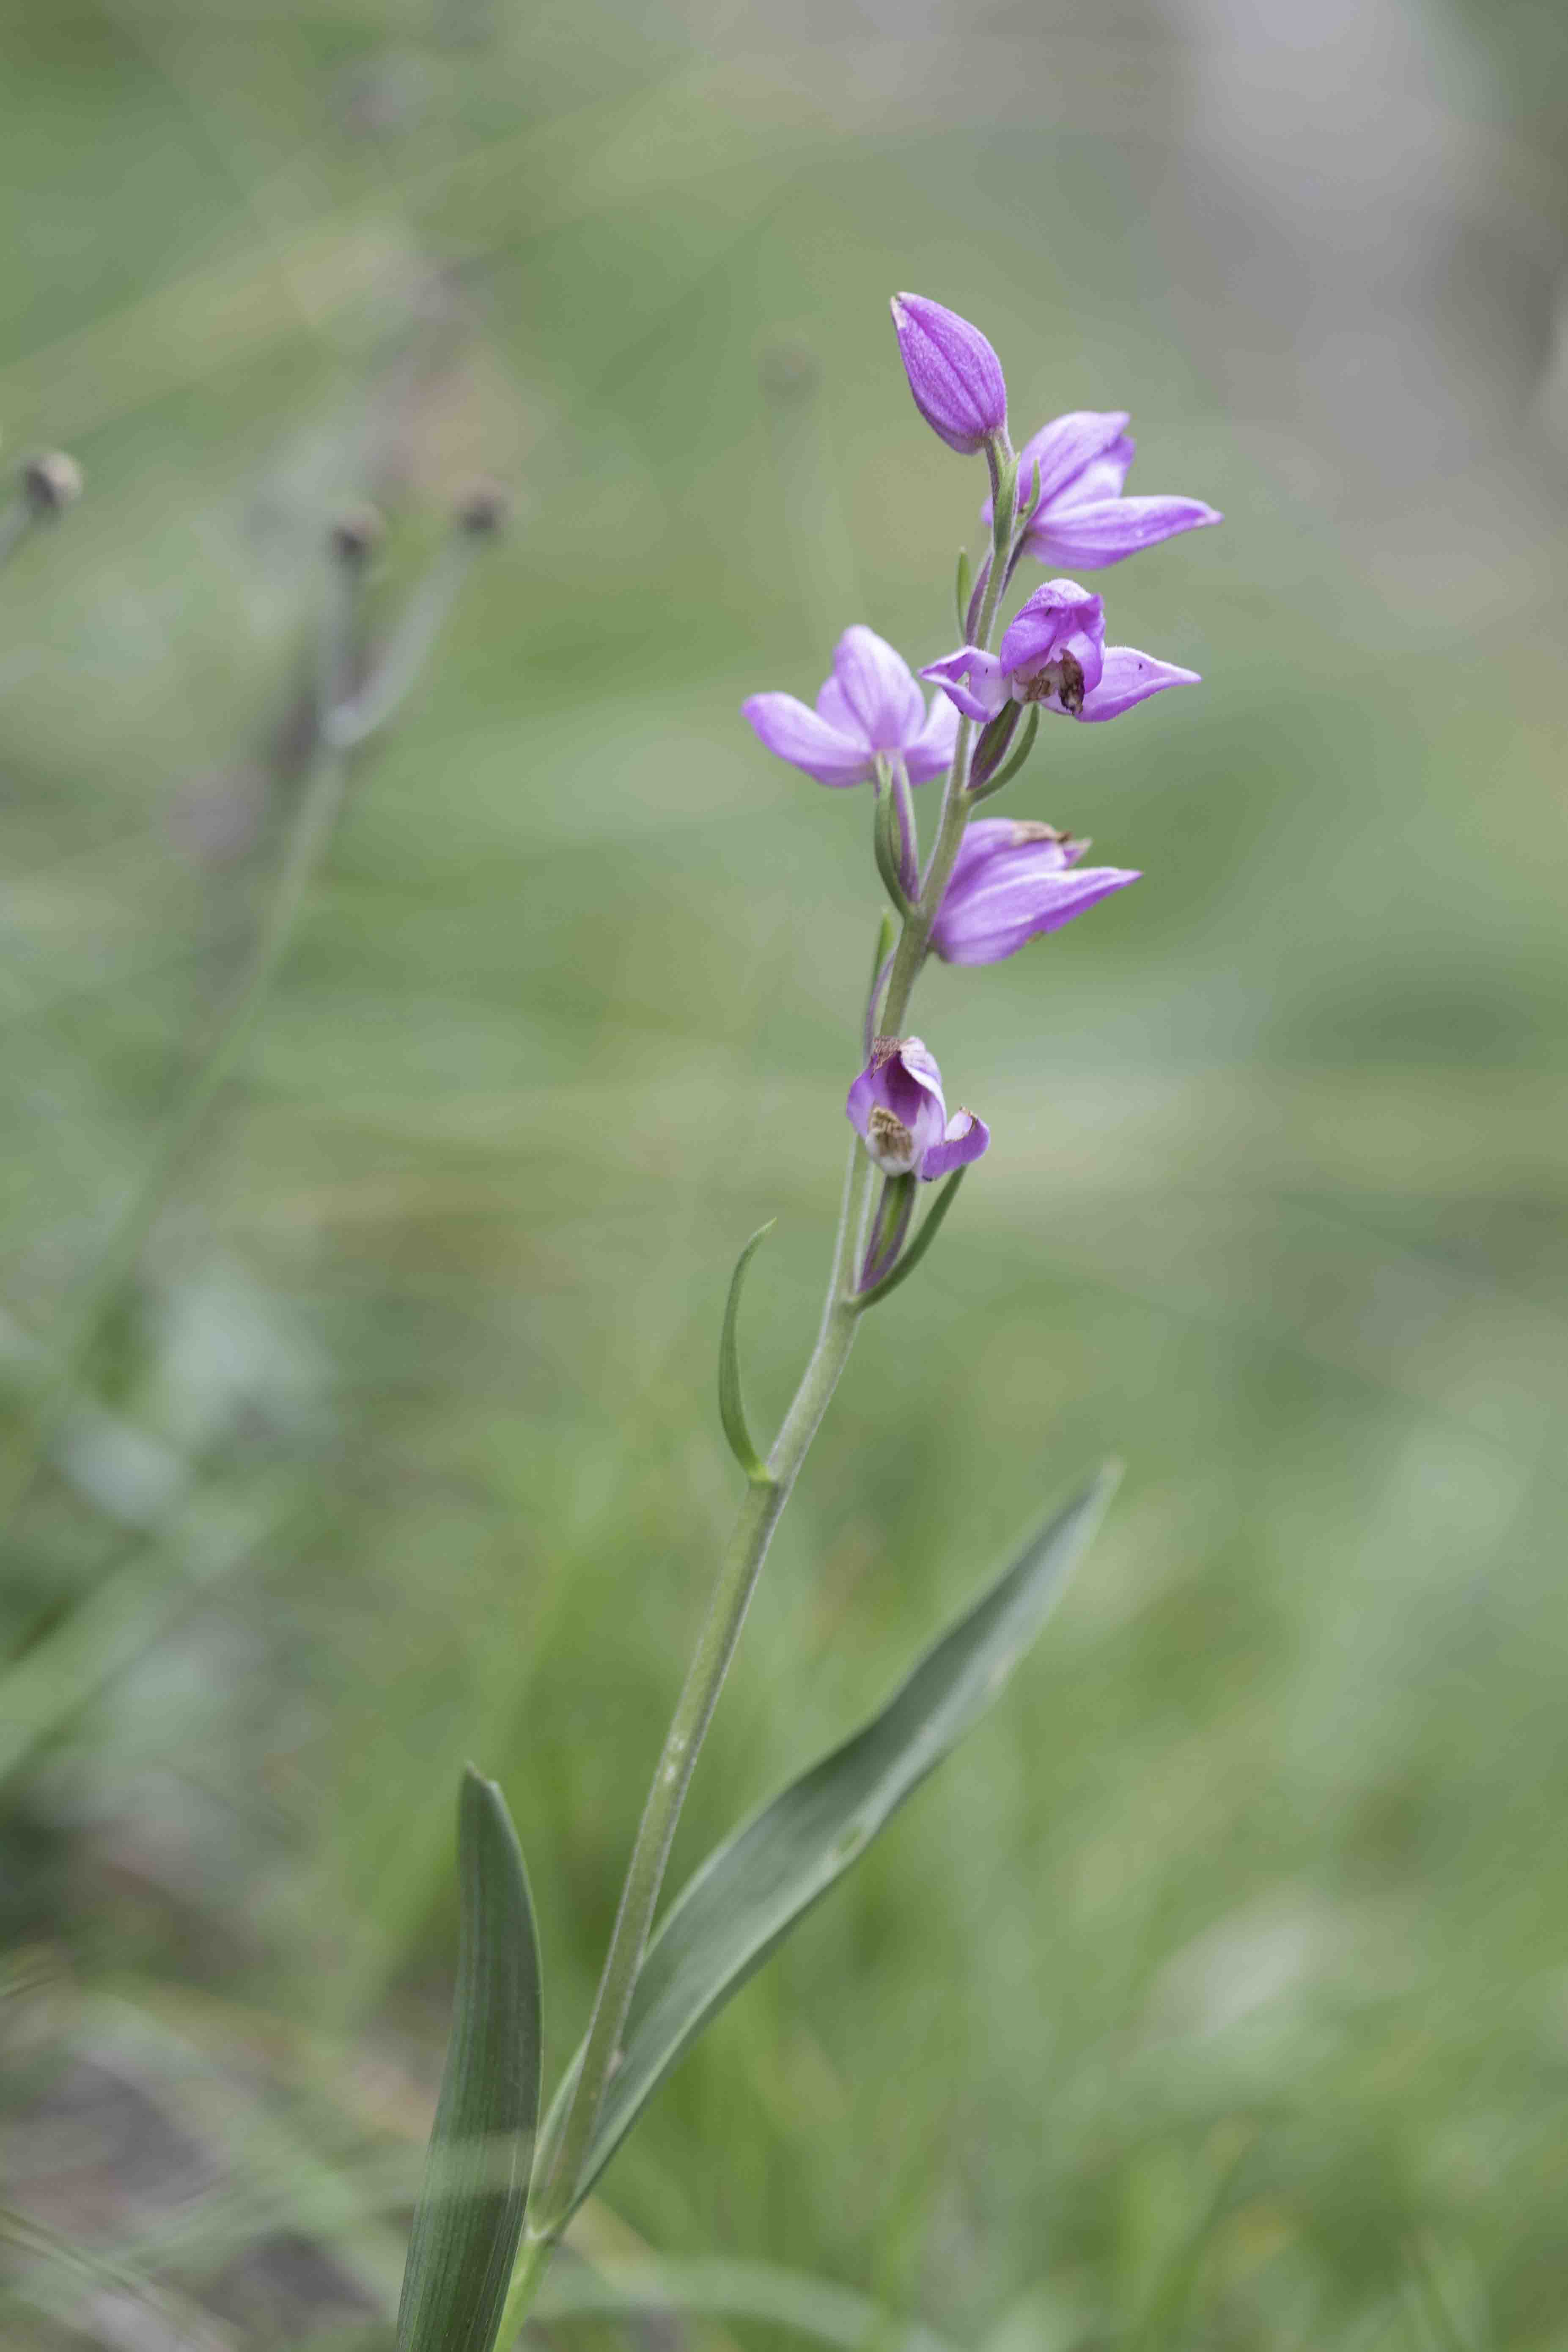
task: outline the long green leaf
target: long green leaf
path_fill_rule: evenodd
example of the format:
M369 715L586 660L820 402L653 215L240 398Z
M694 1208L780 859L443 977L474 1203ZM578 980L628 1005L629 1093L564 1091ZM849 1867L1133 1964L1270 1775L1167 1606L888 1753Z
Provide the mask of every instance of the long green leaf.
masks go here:
M581 2202L658 2084L686 2049L814 1903L847 1871L907 1797L989 1707L1044 1621L1101 1517L1116 1479L1107 1471L1054 1518L924 1656L879 1715L775 1798L715 1850L680 1893L651 1942L632 1999L621 2062L611 2079L574 2201ZM575 2060L552 2107L542 2137L551 2141L575 2077Z
M396 2352L492 2352L521 2231L538 2117L542 2055L540 1960L532 1907L518 1841L499 1789L470 1769L465 1773L459 1804L460 1933L454 2019L420 2200L415 2216L397 2320Z

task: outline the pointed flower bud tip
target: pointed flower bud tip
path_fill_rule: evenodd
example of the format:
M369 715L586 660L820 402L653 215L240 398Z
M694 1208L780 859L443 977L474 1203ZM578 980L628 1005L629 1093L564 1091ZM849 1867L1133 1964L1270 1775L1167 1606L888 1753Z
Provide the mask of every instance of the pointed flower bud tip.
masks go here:
M37 455L26 461L18 473L22 495L36 519L55 518L80 497L84 485L83 472L76 461L64 452L55 451Z
M333 520L328 534L328 550L335 561L348 570L358 571L365 567L379 548L384 536L384 524L377 510L366 505L347 509Z
M466 535L474 538L496 537L505 530L512 519L513 502L507 489L498 482L486 480L475 484L457 505L455 519L458 529Z
M959 454L973 455L1005 426L1007 405L1005 384L998 358L984 335L958 314L926 298L906 293L893 297L890 307L903 364L916 407L941 439Z

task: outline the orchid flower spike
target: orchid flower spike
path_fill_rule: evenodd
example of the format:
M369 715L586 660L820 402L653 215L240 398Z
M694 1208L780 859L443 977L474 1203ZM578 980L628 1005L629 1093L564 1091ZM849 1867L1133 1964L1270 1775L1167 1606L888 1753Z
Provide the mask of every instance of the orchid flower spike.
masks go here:
M1074 841L1044 823L981 818L969 824L931 934L931 946L944 961L963 965L989 964L1006 959L1036 936L1057 929L1103 899L1142 877L1136 871L1079 865L1088 843Z
M1006 389L999 360L986 338L962 316L926 298L904 292L892 298L890 308L907 378L917 409L941 439L959 454L973 455L1006 426Z
M967 645L920 673L942 685L962 713L980 722L996 718L1009 699L1039 705L1080 721L1108 720L1168 687L1199 682L1198 675L1129 647L1105 646L1102 600L1068 579L1056 579L1037 589L1014 618L995 656Z
M1018 509L1033 499L1036 468L1039 477L1039 496L1023 539L1023 551L1048 565L1090 569L1105 567L1187 530L1219 523L1223 515L1200 500L1173 496L1123 497L1122 490L1136 446L1125 429L1131 420L1125 412L1073 412L1048 423L1026 444L1018 458ZM994 507L988 499L982 517L989 526Z
M854 625L843 634L834 655L833 673L818 693L815 712L791 695L770 692L751 697L741 709L764 747L828 787L849 787L872 778L879 756L903 763L910 783L920 783L945 771L951 761L958 721L957 711L942 695L934 696L929 712L910 668L896 650L865 625Z
M868 1065L850 1087L846 1111L879 1171L891 1178L911 1174L929 1183L983 1156L991 1139L987 1125L964 1108L947 1117L939 1066L921 1038L877 1038Z

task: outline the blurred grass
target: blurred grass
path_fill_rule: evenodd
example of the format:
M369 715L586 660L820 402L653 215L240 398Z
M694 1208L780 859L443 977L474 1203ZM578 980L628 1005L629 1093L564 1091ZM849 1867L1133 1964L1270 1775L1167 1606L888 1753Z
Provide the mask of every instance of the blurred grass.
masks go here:
M0 581L7 1360L17 1380L124 1187L254 919L283 813L322 514L350 495L389 509L388 612L476 471L515 481L524 517L472 585L406 727L372 762L247 1071L166 1218L58 1479L27 1521L3 1601L12 1653L69 1656L78 1604L254 1532L247 1556L58 1715L6 1796L5 1900L16 2020L6 2175L36 2225L136 2259L243 2345L296 2342L395 2281L395 2212L434 2095L452 1941L450 1794L466 1757L503 1779L541 1905L553 2055L578 2032L650 1760L733 1490L710 1399L718 1317L738 1244L777 1214L747 1306L747 1392L759 1423L785 1398L816 1314L875 899L861 809L763 761L735 714L755 687L814 691L837 629L861 614L921 660L947 647L950 567L977 493L908 409L884 310L895 285L962 301L1003 347L1020 424L1080 404L1134 407L1141 484L1214 498L1228 524L1108 579L1114 634L1204 670L1206 686L1108 730L1053 730L1018 799L1149 877L1082 925L994 971L930 975L920 1024L997 1140L927 1273L869 1326L777 1548L680 1841L688 1866L747 1802L855 1722L1043 1501L1114 1449L1130 1484L1079 1590L1005 1706L685 2063L606 2180L607 2204L655 2250L816 2272L971 2346L1561 2347L1567 2052L1561 1555L1567 1148L1560 751L1539 597L1563 521L1524 427L1481 466L1495 536L1478 543L1434 481L1414 494L1453 565L1449 591L1364 521L1374 468L1240 390L1271 329L1237 305L1222 350L1190 334L1158 185L1179 147L1183 32L1136 11L1100 32L984 17L979 69L945 19L842 28L633 12L127 4L16 11L0 414L12 448L68 439L91 495ZM7 2342L128 2341L99 2306L5 2321ZM160 2187L159 2116L189 2137L183 2189Z

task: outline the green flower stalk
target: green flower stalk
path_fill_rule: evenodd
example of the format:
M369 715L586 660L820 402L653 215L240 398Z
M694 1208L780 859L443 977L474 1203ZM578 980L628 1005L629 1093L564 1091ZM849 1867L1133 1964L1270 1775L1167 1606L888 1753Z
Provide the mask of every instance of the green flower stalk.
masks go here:
M1101 600L1060 581L1036 595L993 654L1002 602L1036 518L1056 447L1047 436L1024 483L1006 432L1007 392L994 351L975 327L924 298L900 296L892 306L901 356L918 409L950 448L986 458L992 544L976 575L961 561L957 596L965 646L924 672L941 689L929 706L901 654L862 625L845 631L813 709L783 692L751 697L742 712L763 746L829 789L874 788L873 856L897 920L882 916L865 1012L865 1065L845 1104L854 1131L816 1342L772 1446L758 1447L742 1404L737 1329L742 1280L762 1234L746 1244L731 1286L720 1351L720 1418L747 1484L647 1792L585 2034L538 2130L522 2237L496 2332L453 2336L468 2352L513 2342L570 2218L681 2050L998 1689L1093 1525L1108 1489L1101 1480L1060 1515L932 1649L881 1715L724 1842L654 1927L667 1864L684 1800L772 1540L845 1367L863 1313L886 1300L927 1257L990 1131L967 1109L948 1113L935 1056L906 1030L913 992L929 957L974 965L997 961L1138 877L1116 868L1073 872L1081 847L1050 825L984 821L966 858L965 832L979 804L1012 782L1034 749L1041 705L1075 717L1108 717L1189 674L1168 671L1106 709L1087 707L1118 658L1104 650ZM931 852L921 863L910 787L945 775ZM452 2047L472 2031L460 1990ZM944 1179L917 1223L916 1202ZM1047 484L1060 506L1059 466Z

